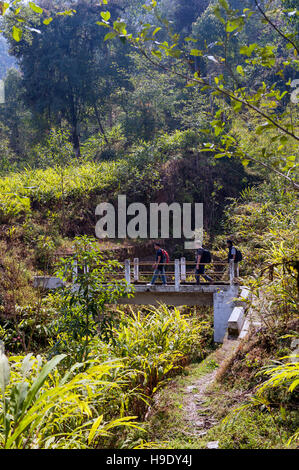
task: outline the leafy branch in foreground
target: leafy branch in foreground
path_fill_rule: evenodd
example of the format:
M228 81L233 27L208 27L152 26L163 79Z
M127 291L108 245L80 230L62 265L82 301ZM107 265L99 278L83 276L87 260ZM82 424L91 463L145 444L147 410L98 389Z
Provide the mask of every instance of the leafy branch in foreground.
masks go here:
M151 64L167 73L171 73L185 80L188 86L199 86L202 92L210 91L211 96L219 97L223 100L224 106L229 108L235 114L244 114L247 109L267 122L259 122L253 133L269 129L275 130L277 135L273 136L273 141L277 146L277 152L274 158L279 158L279 153L287 146L289 138L298 142L299 138L294 126L291 106L282 113L275 113L288 91L280 92L275 83L268 87L263 81L257 89L253 89L250 80L245 84L246 74L242 65L235 65L229 63L228 53L231 42L235 39L236 35L241 33L250 20L257 21L261 19L282 36L287 43L286 51L288 55L281 66L275 53L275 47L269 44L261 45L254 43L247 45L238 44L238 53L248 67L259 67L269 69L276 67L276 75L283 77L287 67L291 67L294 71L299 70L298 47L292 35L282 33L263 10L246 8L242 11L230 8L227 0L220 0L214 9L214 15L222 25L224 30L225 40L217 39L214 44L218 49L222 47L222 54L211 55L210 49L211 45L206 45L206 49L198 49L188 43L196 43L197 39L193 37L186 37L182 39L179 34L173 33L169 22L159 14L157 0L152 0L150 5L143 6L158 22L159 26L155 23L143 23L137 36L127 32L127 23L121 19L113 21L109 11L101 12L101 20L98 24L110 30L105 36L105 40L110 40L117 37L123 42L128 41ZM210 123L216 136L222 135L223 143L219 148L214 147L213 151L218 151L218 157L238 154L242 161L246 162L250 160L274 171L289 182L297 191L299 188L288 168L286 173L282 170L278 170L272 162L271 157L262 152L258 158L244 153L233 136L225 133L225 123L223 119L223 109L221 105ZM190 63L195 65L195 58L199 58L215 65L209 77L202 77L200 68L190 75ZM168 41L159 42L156 37L163 32L168 37ZM280 20L284 21L283 15L289 11L284 9L280 14ZM286 85L292 86L290 80ZM296 168L295 161L292 170Z
M16 42L20 42L23 36L24 31L30 31L39 33L40 31L36 29L31 27L31 23L28 18L28 15L39 17L44 13L44 9L39 6L36 2L30 1L28 3L24 3L20 0L12 0L4 1L0 0L0 19L10 17L11 21L10 27L10 31L13 38ZM72 15L77 12L73 9L62 11L58 11L55 16L62 16ZM53 17L46 15L42 22L46 25L50 24L53 21ZM1 29L0 33L3 32Z

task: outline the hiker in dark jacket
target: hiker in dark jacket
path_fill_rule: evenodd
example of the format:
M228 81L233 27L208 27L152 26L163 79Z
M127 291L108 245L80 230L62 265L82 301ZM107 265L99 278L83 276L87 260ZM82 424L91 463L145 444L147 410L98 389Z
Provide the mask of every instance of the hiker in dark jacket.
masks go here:
M205 263L204 257L204 253L205 251L201 245L197 250L196 255L196 265L195 272L196 284L199 285L200 283L200 275L207 281L211 283L213 282L212 278L206 274L205 273L205 268L204 264L199 264L201 263Z
M234 262L234 276L237 277L239 276L239 266L237 258L237 250L233 245L233 244L232 240L227 240L228 254L228 261L229 263L232 259Z
M162 280L163 285L167 285L167 282L165 272L165 266L166 258L164 254L161 245L158 243L154 243L154 247L156 251L156 262L153 264L154 272L151 282L146 285L154 285L157 278L160 276Z

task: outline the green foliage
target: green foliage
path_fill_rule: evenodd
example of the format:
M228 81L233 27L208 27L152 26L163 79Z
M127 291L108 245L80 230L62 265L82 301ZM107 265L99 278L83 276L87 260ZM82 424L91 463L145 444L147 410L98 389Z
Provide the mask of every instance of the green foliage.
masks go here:
M210 325L190 315L183 315L177 310L162 306L145 312L129 313L119 312L118 327L112 328L112 336L107 343L95 337L90 343L90 360L77 363L72 346L68 341L66 352L72 356L67 359L65 354L55 356L47 363L39 356L11 356L8 361L3 353L0 357L0 383L2 387L0 411L0 425L1 445L6 448L88 448L98 446L120 445L120 439L127 435L123 432L116 435L114 431L123 426L136 427L132 415L144 416L151 397L191 360L200 358L205 346L204 334ZM81 345L79 336L76 344Z
M15 247L8 248L4 242L1 242L0 273L0 313L6 315L15 315L18 305L23 305L35 300L35 297L29 284L30 272L23 258L23 251Z
M260 375L262 374L269 377L269 378L256 388L256 394L246 403L240 407L234 409L232 413L225 418L224 423L225 424L229 423L235 415L242 417L242 412L253 407L259 407L268 411L273 421L280 439L283 444L289 445L298 438L298 430L291 437L281 433L280 426L281 425L280 421L286 421L290 406L290 400L295 400L296 389L299 384L299 368L298 355L294 355L294 356L282 358L283 362L279 365L272 365L265 368L266 369L257 373ZM275 411L277 407L277 394L274 401L271 398L271 394L274 389L278 389L282 393L278 397L280 408L280 415L279 417ZM287 395L294 395L290 397Z
M280 359L288 360L288 362L283 362L280 365L268 368L262 373L266 376L270 376L270 378L264 382L261 386L258 387L257 392L258 396L265 394L266 391L272 388L278 387L286 389L287 392L290 393L294 392L299 385L299 362L295 359L298 359L298 354L293 356L288 356ZM293 362L289 362L292 360L293 358Z
M57 169L58 172L61 173L61 169L71 164L75 165L77 161L74 155L72 147L69 141L70 139L70 132L65 129L58 129L52 128L49 133L49 135L45 142L43 146L39 144L34 148L35 158L39 163L39 166L42 168L52 167Z
M252 307L265 329L272 334L286 333L296 319L297 301L298 255L298 230L296 214L296 195L287 191L272 178L271 183L258 186L245 194L242 203L231 205L226 225L226 230L234 234L235 242L245 254L244 272L247 284L251 286L257 301Z
M21 353L31 351L36 351L40 352L48 349L57 329L57 325L59 321L57 318L56 311L47 299L39 299L34 302L33 299L29 305L16 305L14 316L0 318L0 339L5 343L8 350L12 353ZM29 301L27 296L27 302Z
M127 358L131 368L143 371L136 385L140 382L147 396L151 396L158 388L162 386L170 375L192 359L200 359L203 346L203 331L210 326L204 322L199 323L190 316L181 314L177 308L172 309L163 305L159 307L146 309L145 314L139 311L128 316L120 311L120 325L113 329L113 350L116 357Z
M27 30L34 31L34 29L29 26L31 22L37 19L45 11L35 2L29 1L28 6L27 5L27 1L25 4L20 2L20 0L8 0L6 1L0 1L0 18L9 16L9 32L13 40L17 42L20 42L22 38L26 37ZM72 15L77 12L72 9L70 10L60 11L54 14L60 16L65 16ZM48 18L44 20L44 24L49 24L53 18ZM42 3L42 0L38 3Z
M126 142L126 138L123 133L121 126L115 126L104 134L100 132L91 136L82 144L81 149L82 159L89 161L107 160L111 160L118 159L124 152L124 147Z
M50 237L44 235L40 235L37 239L36 248L35 252L36 262L39 267L40 268L46 270L44 271L48 271L53 261L52 259L55 252L55 245L53 241Z
M139 191L143 196L150 195L149 191L156 189L159 176L159 168L155 166L149 147L145 152L143 146L126 159L108 162L89 162L74 166L64 166L49 167L45 170L38 169L15 173L0 179L0 218L3 222L32 214L31 204L35 207L59 206L65 201L79 201L82 208L82 201L95 194L101 195L108 192L113 197L114 193L119 193L119 188L130 196L130 192L135 191L135 196ZM56 157L59 159L60 152ZM94 209L94 198L93 200L93 211Z
M64 339L73 339L72 343L67 345L69 350L72 344L75 350L72 354L80 361L87 360L90 349L90 341L97 334L107 339L110 326L104 312L106 303L115 303L119 297L132 295L124 279L117 280L117 275L121 265L115 260L104 260L96 240L84 236L75 238L73 254L67 259L62 259L56 275L64 281L73 280L75 284L65 285L57 295L56 299L62 320L59 326L58 335L58 343L54 347L54 351ZM73 274L76 267L77 273Z
M258 410L243 409L239 415L239 419L232 419L226 422L218 428L218 437L221 441L221 448L226 449L269 449L286 448L288 437L288 433L293 429L296 424L296 414L293 412L285 422L279 422L279 416L275 417L279 424L275 424L271 415ZM210 433L209 438L214 439L216 430ZM279 429L281 436L279 434L278 429Z
M244 53L248 58L244 61L256 71L258 67L265 69L275 67L277 60L277 45L266 43L245 45L250 49L244 49L245 44L240 43L236 35L242 32L247 24L252 24L257 28L256 14L260 25L264 22L270 27L272 36L277 33L284 40L286 59L283 66L276 72L281 78L286 79L284 72L288 65L296 71L299 63L296 59L299 49L293 35L285 33L276 26L257 2L257 12L245 7L242 14L239 9L231 8L229 4L221 1L214 7L214 14L223 30L222 37L217 37L217 31L214 43L208 44L206 41L203 49L189 49L184 46L179 46L180 40L180 35L172 32L168 21L162 18L156 10L157 3L153 2L147 8L151 13L156 14L156 19L163 23L168 36L168 41L160 42L156 41L152 29L156 26L146 22L136 36L127 32L125 22L120 32L110 21L105 22L104 26L110 29L137 48L150 63L159 67L187 80L188 84L200 87L202 92L209 90L212 96L220 99L222 103L229 103L229 107L236 113L251 112L255 115L266 120L267 128L282 131L274 138L280 149L284 149L288 137L298 142L297 128L292 123L291 126L285 118L292 120L292 111L287 110L279 115L274 113L280 102L289 90L285 88L282 94L277 83L269 83L259 80L253 90L251 86L252 81L248 79L243 67L244 60L235 62L235 57ZM227 134L222 106L219 106L211 123L215 137L222 135L222 145L215 157L238 155L248 164L248 156L238 146L237 140ZM187 60L188 52L193 57L205 57L205 64L214 63L207 68L211 68L215 83L202 76L202 67L199 62ZM268 162L264 151L255 160L275 172L275 166ZM172 66L173 61L181 60L185 56L185 69L177 71ZM293 176L279 172L277 173L298 188ZM216 45L219 49L216 56L211 54L210 48ZM215 64L219 65L218 69L221 73L215 76ZM197 42L195 38L186 37L186 41ZM189 69L190 61L193 65L193 75ZM237 78L233 71L235 69L242 79ZM246 85L242 80L247 78ZM253 51L255 56L250 57ZM282 11L276 10L280 15Z
M8 70L7 74L4 81L5 95L5 102L0 105L0 120L6 129L5 134L1 139L8 141L9 145L9 150L12 155L9 159L4 168L7 172L26 167L29 160L29 150L39 137L35 128L34 120L32 115L24 103L23 95L24 89L22 82L22 78L19 72L14 68Z
M127 81L125 74L121 74L122 61L128 65L128 60L123 53L120 57L120 52L124 52L124 46L120 45L111 46L103 41L104 31L97 26L98 10L97 6L78 1L74 6L76 10L71 10L69 15L56 15L55 19L48 24L43 23L41 19L47 19L46 12L40 11L41 17L39 21L35 14L36 28L41 34L31 34L31 40L27 39L21 40L22 31L20 27L13 27L13 38L8 34L12 52L19 60L19 65L23 75L23 82L25 90L25 100L29 108L41 118L55 125L59 125L62 119L66 120L71 130L71 138L76 154L80 156L80 125L84 120L90 109L94 109L98 121L99 119L98 107L105 102L105 97L110 94L114 89L125 85ZM46 10L55 15L55 6ZM118 8L114 6L114 17L118 12Z
M6 101L0 110L0 224L5 242L1 246L0 283L0 313L11 318L1 319L0 336L11 352L43 351L47 354L67 354L57 369L54 358L44 367L39 357L11 358L12 371L2 349L0 356L0 384L2 400L0 426L1 446L11 448L78 448L98 446L108 447L134 441L123 434L118 438L113 428L124 424L131 414L143 417L152 396L191 360L202 358L205 349L208 326L165 306L145 311L116 313L106 306L126 293L125 281L115 281L119 263L104 261L95 244L87 238L75 240L75 254L63 260L59 274L67 284L59 294L38 301L29 286L29 264L48 272L61 236L94 231L94 210L96 203L104 200L115 201L119 193L126 194L128 201L205 202L205 227L214 235L220 232L214 246L222 258L226 236L232 237L245 256L241 271L254 296L252 310L262 323L259 335L266 344L296 328L298 257L295 194L287 188L297 188L297 107L290 101L291 83L298 69L298 13L292 0L270 2L266 5L251 1L231 0L185 2L180 0L123 3L120 20L118 2L100 2L102 9L93 2L71 2L76 10L61 11L65 4L43 0L24 5L14 0L0 3L0 16L6 12L4 26L13 53L18 59L22 74L11 70L6 77ZM252 402L260 408L253 411L245 405L242 411L243 422L229 422L225 431L221 426L208 434L213 439L221 429L220 447L255 448L287 445L293 424L292 403L298 382L298 365L288 360L262 372L268 378L258 389ZM250 350L241 365L252 374L259 369L261 361ZM68 283L72 278L75 258L79 268L75 289ZM227 208L225 225L221 218L225 204ZM135 52L128 56L129 44L133 45ZM66 367L71 374L63 376Z
M264 339L265 343L274 344L278 337L286 338L291 336L289 332L297 328L298 249L297 243L298 237L298 228L296 216L296 196L272 178L270 184L264 184L249 190L243 194L242 201L230 211L229 222L232 231L235 231L237 242L245 254L247 272L246 281L250 286L255 297L251 307L251 312L259 319L261 326L259 337ZM293 404L296 399L298 380L298 363L295 357L285 357L274 365L272 364L259 371L259 362L252 357L249 364L246 359L246 366L257 368L257 377L269 378L257 386L255 395L241 407L236 408L235 413L246 411L253 406L269 412L274 427L281 445L286 446L298 437L298 433L294 434L294 422ZM230 420L230 414L225 421Z
M13 168L15 155L10 147L9 142L9 129L3 126L2 125L0 121L0 174L4 173Z
M40 356L34 357L30 354L24 357L10 357L10 364L2 350L0 356L0 379L1 391L0 420L0 444L2 448L10 449L35 448L81 448L94 447L100 441L113 435L115 429L123 426L136 427L135 417L121 416L113 419L105 418L109 415L104 406L112 389L116 390L120 388L119 382L115 380L111 381L113 370L123 366L118 360L100 364L95 362L82 372L82 364L76 364L66 374L57 371L57 366L66 356L58 355L45 364Z

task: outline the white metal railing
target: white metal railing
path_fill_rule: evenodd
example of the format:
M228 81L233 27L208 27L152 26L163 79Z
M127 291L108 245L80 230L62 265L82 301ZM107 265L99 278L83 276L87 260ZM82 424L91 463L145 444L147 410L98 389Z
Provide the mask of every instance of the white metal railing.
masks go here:
M127 285L147 282L145 279L153 276L152 262L144 262L139 260L139 258L134 258L133 263L128 259L123 263L119 263L119 267L115 273L110 273L112 277L110 280L115 279L115 275L122 279L124 275ZM213 284L219 285L222 284L233 285L239 276L239 266L232 260L228 263L223 262L199 263L199 264L208 267L206 274L213 278ZM195 266L195 262L187 262L185 257L180 258L168 263L163 264L167 268L165 274L168 279L171 278L170 284L174 285L176 291L180 291L180 284L186 284L190 278L194 278L195 274L194 270ZM78 264L76 259L72 259L72 282L76 283L79 273ZM90 268L87 264L83 270L84 273L88 273ZM192 265L192 270L188 269ZM110 282L108 278L106 282ZM214 267L213 271L210 270ZM36 278L42 278L40 276Z
M175 290L179 290L180 283L186 283L188 276L195 276L194 269L192 272L188 271L188 266L192 265L194 268L195 262L187 262L183 256L181 259L175 259L174 262L164 263L164 266L168 268L165 275L174 277ZM153 263L151 262L140 262L139 258L134 258L133 263L128 259L126 259L124 264L125 270L125 279L129 286L132 282L136 283L140 282L142 276L152 276L153 272L148 270L143 272L140 268L143 267L151 267ZM238 263L235 268L233 259L228 263L230 264L222 262L200 263L200 265L216 267L222 267L222 271L214 271L207 274L222 278L228 271L228 282L231 286L234 282L235 278L239 276L239 268Z

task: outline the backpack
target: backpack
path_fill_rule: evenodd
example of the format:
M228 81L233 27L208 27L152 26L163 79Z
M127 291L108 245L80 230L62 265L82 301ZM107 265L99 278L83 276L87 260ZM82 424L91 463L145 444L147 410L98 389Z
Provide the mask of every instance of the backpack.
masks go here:
M163 249L161 250L163 254L163 262L169 263L170 260L168 252L165 250Z
M212 260L211 254L209 250L203 248L203 252L201 258L201 263L203 263L207 264L211 262Z
M239 262L242 261L243 257L242 258L242 254L240 250L236 249L236 255L235 262Z

